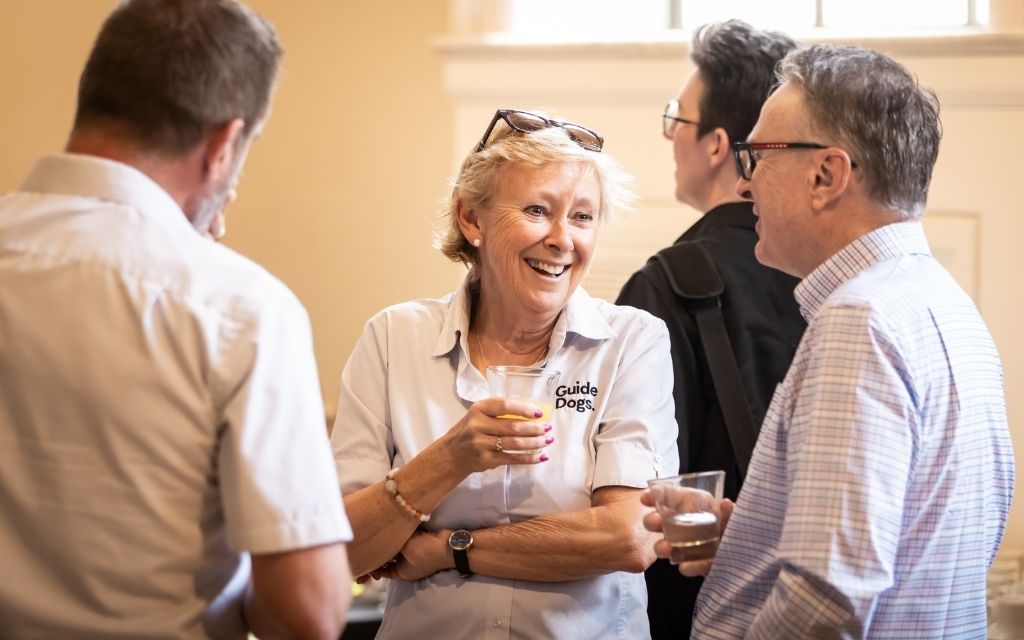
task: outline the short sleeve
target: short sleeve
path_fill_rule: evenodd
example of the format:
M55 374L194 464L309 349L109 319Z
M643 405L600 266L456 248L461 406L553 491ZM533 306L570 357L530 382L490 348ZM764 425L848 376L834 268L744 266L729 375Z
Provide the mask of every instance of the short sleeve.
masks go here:
M678 432L674 413L672 368L669 336L664 322L644 312L639 312L629 329L615 338L622 341L620 364L603 413L595 444L597 451L593 488L616 485L640 488L646 487L648 479L675 475L679 466L678 450L676 441Z
M379 314L366 323L364 330L342 372L340 393L335 422L331 435L331 444L343 493L347 494L382 480L391 467L391 456L395 446L391 431L388 425L386 367L387 358L386 315Z
M217 466L229 545L233 550L257 553L279 552L353 539L343 505L335 468L331 458L308 317L296 299L289 293L263 305L245 321L221 332L225 347L215 367L216 385L224 388L223 422Z

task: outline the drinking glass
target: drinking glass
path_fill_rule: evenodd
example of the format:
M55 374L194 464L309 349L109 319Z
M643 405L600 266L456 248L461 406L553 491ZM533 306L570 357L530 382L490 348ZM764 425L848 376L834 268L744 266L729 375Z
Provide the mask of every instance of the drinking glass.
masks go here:
M661 514L664 537L672 546L670 562L674 564L711 559L716 555L721 532L720 521L725 471L709 471L648 480L656 510Z
M487 370L487 380L490 396L530 401L538 406L544 414L539 418L526 417L510 414L498 416L503 419L545 421L549 423L554 403L555 391L560 375L559 371L537 367L503 366L489 366ZM520 450L504 449L504 452L514 454L538 454L541 450Z

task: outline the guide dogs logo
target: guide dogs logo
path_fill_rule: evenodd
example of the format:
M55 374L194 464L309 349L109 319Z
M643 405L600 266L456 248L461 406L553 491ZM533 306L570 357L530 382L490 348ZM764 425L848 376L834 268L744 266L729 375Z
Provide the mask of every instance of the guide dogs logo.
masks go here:
M594 400L598 394L598 388L594 386L588 381L582 384L578 381L573 385L559 385L556 389L556 396L555 409L568 408L573 409L581 413L595 410Z

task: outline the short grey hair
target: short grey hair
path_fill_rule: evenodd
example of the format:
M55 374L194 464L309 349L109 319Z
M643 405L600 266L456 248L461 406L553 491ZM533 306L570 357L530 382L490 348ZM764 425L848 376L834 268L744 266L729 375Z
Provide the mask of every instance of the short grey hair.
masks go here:
M881 53L854 46L817 45L790 53L780 64L780 81L793 83L802 89L810 121L811 132L844 149L858 165L869 195L875 201L900 214L903 219L913 219L923 214L941 136L938 101L934 92L920 86L916 77L902 65Z
M237 0L125 0L111 14L101 28L79 82L75 127L104 126L122 134L145 150L173 156L192 150L210 132L238 117L244 121L243 139L249 139L268 113L283 51L271 24Z
M485 206L496 190L501 169L507 164L519 162L537 167L555 162L584 162L599 180L601 201L597 216L598 224L604 224L632 208L636 198L632 185L632 178L608 153L585 150L570 138L561 127L550 127L525 134L514 130L499 119L483 151L473 150L465 159L457 175L452 179L450 196L441 212L441 222L435 240L435 246L452 261L461 262L470 268L470 280L478 279L479 254L462 233L456 212L459 199L468 207ZM547 117L542 111L532 110L530 112Z

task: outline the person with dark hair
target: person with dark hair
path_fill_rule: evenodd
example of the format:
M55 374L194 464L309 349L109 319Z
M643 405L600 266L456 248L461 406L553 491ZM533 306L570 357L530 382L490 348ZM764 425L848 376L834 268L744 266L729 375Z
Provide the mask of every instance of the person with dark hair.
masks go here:
M781 382L805 326L792 295L797 279L758 263L753 253L757 238L752 206L734 193L738 174L730 143L746 139L775 81L775 64L797 45L785 35L757 30L739 20L702 26L694 35L691 54L695 67L676 98L670 101L663 116L663 133L674 145L676 198L703 213L703 217L627 281L615 302L642 308L663 319L669 328L673 361L675 413L679 428L678 447L682 472L726 470L725 496L734 500L738 495L754 441L775 385ZM659 560L646 573L652 636L657 639L688 637L701 577L683 577L667 561ZM715 318L727 338L724 351L714 349L722 343L708 344L708 325L701 326L701 313L721 307ZM720 285L705 292L695 291L690 281L711 278ZM722 380L722 370L734 374Z
M102 26L80 80L78 110L65 152L43 157L16 191L0 198L0 508L5 517L0 536L5 580L0 581L0 626L5 637L129 638L176 637L243 638L250 629L266 640L279 637L337 638L344 625L352 584L344 542L352 539L328 442L308 317L294 294L260 267L207 237L219 234L249 147L265 123L282 52L272 25L235 0L128 0L117 7Z
M747 479L698 600L693 635L704 638L983 638L986 634L986 573L1004 534L1015 481L999 354L974 303L930 252L921 221L941 135L938 100L906 68L882 54L857 47L821 45L789 54L780 65L782 84L766 102L748 140L732 145L742 173L736 191L756 205L759 260L802 279L794 294L809 325L785 379L773 396ZM709 562L679 566L688 573L707 571ZM644 517L649 529L660 527L657 514ZM657 552L668 553L667 542L658 541Z

